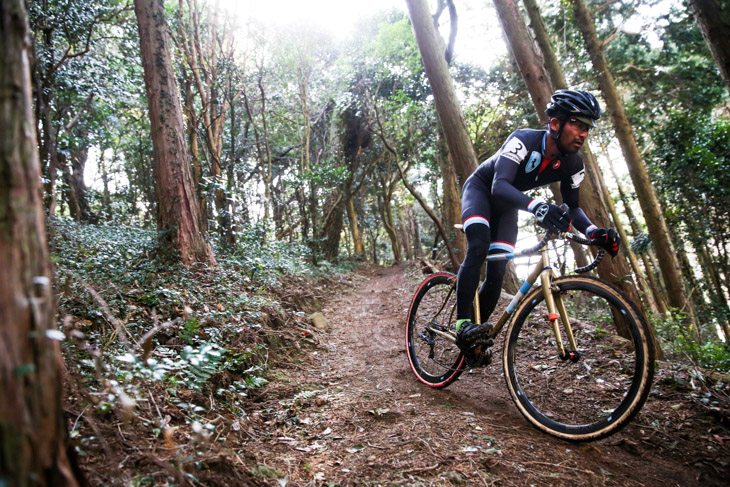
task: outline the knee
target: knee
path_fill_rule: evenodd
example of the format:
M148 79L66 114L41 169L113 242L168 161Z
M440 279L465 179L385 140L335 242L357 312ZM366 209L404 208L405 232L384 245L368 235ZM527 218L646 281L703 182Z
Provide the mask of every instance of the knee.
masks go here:
M488 251L488 243L484 242L479 242L468 245L467 250L465 261L468 259L475 259L479 261L478 263L481 264L486 258Z
M467 230L467 250L463 265L470 266L480 266L485 260L489 250L490 238L489 227L482 225L472 225ZM483 228L475 228L473 227L485 227Z

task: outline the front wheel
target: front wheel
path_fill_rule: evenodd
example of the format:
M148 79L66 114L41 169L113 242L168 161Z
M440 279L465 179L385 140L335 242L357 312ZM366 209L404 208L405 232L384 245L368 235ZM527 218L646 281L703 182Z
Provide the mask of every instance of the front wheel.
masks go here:
M412 300L408 314L405 333L406 349L411 368L421 382L431 387L438 388L446 387L456 380L463 371L465 360L461 352L452 339L455 333L456 317L456 293L455 288L456 276L450 273L440 272L430 276L421 283Z
M567 352L577 352L573 359L560 359L553 330L546 318L547 312L542 288L537 288L521 302L508 329L503 355L505 375L510 394L521 413L540 430L563 439L573 441L591 441L611 435L623 427L638 413L650 392L654 367L654 350L647 324L631 302L615 287L599 279L591 277L569 276L555 279L553 296L564 303L578 350L570 350L563 322L561 330Z

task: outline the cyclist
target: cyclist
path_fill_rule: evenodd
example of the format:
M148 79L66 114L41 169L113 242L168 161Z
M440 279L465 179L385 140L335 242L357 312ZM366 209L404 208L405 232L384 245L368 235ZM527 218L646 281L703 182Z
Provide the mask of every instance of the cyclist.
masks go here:
M583 161L578 152L601 114L600 104L590 92L577 90L557 90L545 112L549 119L545 130L520 129L512 133L498 152L480 165L464 184L462 191L462 221L467 240L467 253L457 275L457 346L466 353L468 361L472 362L479 353L474 342L491 332L491 325L485 323L498 303L507 261L488 262L485 281L479 291L480 307L483 325L473 324L472 303L479 280L480 269L488 253L502 253L514 251L518 229L518 210L529 211L549 231L556 233L568 231L572 224L614 256L618 253L620 238L614 229L603 229L593 225L579 206L579 188L585 173ZM559 180L563 201L570 208L567 212L556 205L526 196L523 191L543 186Z

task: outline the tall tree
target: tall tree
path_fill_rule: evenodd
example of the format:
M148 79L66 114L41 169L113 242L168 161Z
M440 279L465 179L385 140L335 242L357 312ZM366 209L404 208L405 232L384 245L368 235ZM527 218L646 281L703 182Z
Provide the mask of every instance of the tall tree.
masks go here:
M342 183L342 195L348 218L353 242L354 251L357 256L364 257L364 245L355 205L355 199L375 164L382 156L368 160L363 157L364 150L371 145L373 138L366 118L356 106L349 106L341 113L342 129L340 141L341 146L343 163L347 169L347 174Z
M444 49L430 13L426 0L406 0L413 27L423 62L424 67L432 89L435 103L451 158L455 168L460 189L477 166L477 159L471 140L467 131L446 58Z
M631 126L625 114L622 102L618 94L612 74L607 64L602 45L598 38L592 18L583 0L571 0L575 16L583 36L586 47L591 59L603 97L611 114L615 132L620 144L650 234L659 258L659 263L667 290L670 305L687 314L689 323L696 338L700 340L699 332L692 303L687 297L682 284L683 280L676 254L673 249L668 228L658 200L650 181L648 172L640 154Z
M75 486L79 483L72 470L67 453L67 434L61 402L62 392L62 360L54 326L55 303L51 285L52 278L46 243L40 184L41 176L32 106L29 61L31 57L27 17L22 0L6 0L0 7L0 93L0 177L0 315L0 452L0 485L27 486Z
M413 184L409 183L407 176L406 177L407 168L404 169L399 159L400 157L397 151L388 140L379 114L377 117L377 126L376 133L380 138L385 147L389 151L398 170L401 180L406 188L417 201L432 220L437 228L438 235L443 239L449 256L452 268L457 269L460 263L459 258L454 251L454 248L449 244L448 232L441 220L427 204L424 197L420 194Z
M257 66L256 85L254 92L258 92L259 97L256 101L256 95L243 88L242 95L245 111L253 132L258 164L258 169L264 188L264 221L268 223L271 217L273 171L273 157L270 143L269 114L267 107L267 98L264 65ZM258 101L258 106L253 103Z
M186 265L196 262L203 262L212 265L216 263L212 251L200 230L198 201L193 183L190 157L186 141L179 93L172 63L170 42L163 0L134 0L140 40L141 53L148 104L148 112L151 124L154 158L155 189L157 201L157 223L160 242L163 247L179 252L180 261Z
M530 22L530 26L534 32L535 40L545 60L545 67L555 88L562 89L568 88L568 85L556 56L536 0L523 0Z
M223 135L226 116L230 109L231 100L225 96L223 80L232 76L233 58L233 38L228 24L220 20L217 3L207 18L196 0L187 0L187 16L182 0L178 0L179 42L186 59L200 103L199 113L188 114L188 120L195 119L193 126L201 129L210 178L214 186L213 194L218 218L221 241L230 246L236 241L232 229L232 222L230 204L231 199L225 192L223 182L224 171L228 172L227 164L223 157ZM195 184L202 184L202 178L196 178ZM188 133L191 143L196 143L195 139ZM186 103L189 111L195 105Z
M692 9L695 17L700 28L713 56L728 90L730 93L730 5L727 1L709 0L691 0Z

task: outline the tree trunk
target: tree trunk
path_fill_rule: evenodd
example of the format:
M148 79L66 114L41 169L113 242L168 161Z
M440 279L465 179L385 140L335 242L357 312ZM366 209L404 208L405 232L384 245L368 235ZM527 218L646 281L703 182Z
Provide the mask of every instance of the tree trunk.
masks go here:
M111 208L111 196L109 188L110 178L106 162L104 148L100 148L100 154L98 163L103 187L102 192L102 202L101 217L106 221L110 221L112 217ZM112 161L116 161L116 150L115 150L112 157Z
M629 244L629 240L628 235L620 219L615 205L612 199L608 198L609 207L618 232L620 237L625 244L622 250L627 257L636 280L642 293L642 297L648 308L653 313L658 313L659 309L653 297L652 290L647 283L637 259ZM618 184L618 180L610 157L607 157L612 174ZM603 151L607 154L607 148L602 146Z
M523 0L530 20L530 26L534 34L537 45L544 58L546 69L552 82L552 86L557 89L566 89L568 86L548 34L538 6L535 0Z
M361 156L364 149L372 143L372 134L365 116L358 112L355 106L350 106L341 113L340 119L343 125L344 129L340 137L343 158L348 170L348 175L344 182L342 191L345 199L353 242L355 254L364 258L364 246L354 204L354 197L362 187L367 175L381 157L373 160L369 163L364 164Z
M522 284L519 279L517 275L515 266L514 261L508 261L506 269L505 276L503 283L503 290L507 293L514 295L518 292Z
M411 20L426 74L428 78L432 89L437 112L441 123L446 141L454 166L460 189L477 166L476 155L470 138L468 134L443 49L438 33L434 25L426 0L406 0Z
M72 170L69 166L68 156L66 152L62 151L58 153L58 168L62 174L62 179L65 184L65 188L62 188L62 194L68 207L69 214L73 220L78 221L82 220L80 216L81 212L76 187L73 182L73 175Z
M143 68L152 134L157 205L157 225L161 245L178 253L178 257L185 266L198 261L215 266L215 258L200 229L199 208L191 172L189 151L185 141L185 134L178 89L171 57L171 49L163 0L135 0L134 4L138 25Z
M194 97L191 87L191 83L187 75L186 70L183 66L183 71L182 75L184 86L184 110L187 122L186 127L186 134L191 157L193 182L198 200L199 210L200 229L203 234L207 233L208 229L208 215L207 200L204 191L202 166L200 160L200 153L197 134L198 121L195 113L194 102Z
M707 286L716 318L722 330L726 340L730 339L730 326L727 321L730 317L730 309L721 281L717 268L714 264L713 259L705 246L696 244L695 248L705 276L709 276L709 282L707 282Z
M54 85L54 72L50 70L45 72L43 63L36 60L34 74L36 103L35 109L37 114L39 127L39 140L40 162L45 180L44 185L44 206L48 215L52 217L55 213L56 207L55 184L58 165L58 154L56 132L53 126L53 110L54 102L53 98L54 90L50 88ZM53 42L54 28L48 18L43 18L42 41L47 51L51 56L51 65L57 61L53 58Z
M299 161L299 174L302 180L296 190L302 224L302 240L305 241L309 238L310 220L310 212L314 212L317 208L308 208L306 203L307 199L307 185L305 181L309 182L310 189L313 184L311 177L308 177L311 170L311 154L312 132L311 114L309 104L309 90L311 70L307 64L304 56L300 56L300 64L297 69L297 79L299 91L299 101L301 109L301 121L302 129L300 135L301 147Z
M214 201L219 223L219 232L222 242L229 242L231 237L231 218L226 196L223 186L222 176L225 169L222 156L225 115L230 103L219 93L219 67L228 61L231 56L231 36L225 27L222 32L218 33L218 7L215 3L209 13L208 22L199 22L202 15L196 0L187 0L188 10L187 26L184 16L183 0L178 1L178 11L180 44L185 55L200 101L200 117L202 121L203 137L208 158L210 178L215 182Z
M230 126L229 133L230 137L229 150L229 160L226 169L226 190L228 195L233 195L235 186L235 167L240 161L237 152L237 141L238 137L236 111L232 101L234 97L232 80L228 78L228 97L230 105ZM237 207L237 198L231 198L227 205L228 217L228 223L227 232L224 237L224 241L229 250L234 247L237 239L238 229L236 221Z
M78 220L87 223L96 223L98 218L91 209L88 200L88 191L84 179L85 166L88 159L89 148L85 146L73 148L70 154L71 155L70 166L71 169L68 180L68 184L73 187L73 193L75 194L76 202L79 211ZM80 140L84 141L88 135L87 131L82 131L78 136Z
M645 252L640 255L645 270L644 274L646 277L659 313L663 314L666 313L666 300L664 296L662 288L656 280L652 271L653 267L650 265L649 252ZM629 201L624 191L621 183L614 173L614 177L619 195L624 207L624 211L629 221L634 236L638 236L641 232L632 209Z
M346 188L345 195L345 202L350 230L353 242L353 251L355 255L364 257L364 246L362 236L359 227L358 218L354 202L354 197Z
M31 55L26 12L22 0L5 0L0 11L0 128L0 212L0 350L0 484L16 486L79 486L67 453L67 433L61 401L63 393L62 358L54 320L55 304L51 283L52 277L46 242L41 192L41 176L34 118L32 112L31 85L28 61Z
M372 255L372 260L373 264L378 264L377 245L377 238L378 236L377 231L370 231L370 239Z
M729 92L730 92L730 5L726 0L719 2L716 0L690 0L694 16L706 42L719 69L721 75Z
M418 220L412 207L408 206L408 219L410 223L410 227L411 229L410 233L413 239L414 256L417 260L423 256L422 242L420 234L420 228Z
M448 149L441 133L439 130L437 142L437 152L436 157L441 173L443 192L442 216L444 227L449 237L449 242L453 248L459 263L462 261L466 253L466 239L464 233L454 229L454 225L462 223L461 218L460 190L454 169L454 165L450 163L448 156Z
M266 101L266 93L263 82L263 74L259 73L257 80L257 85L260 97L260 112L261 122L260 129L256 122L256 115L252 109L248 94L245 89L241 92L243 99L245 110L253 131L256 150L259 167L259 172L263 186L264 192L264 222L267 227L270 223L271 207L272 202L271 193L271 184L273 179L272 170L273 166L271 150L268 138L268 127ZM264 234L264 244L265 242L266 234Z
M401 180L406 188L417 201L432 220L438 229L438 235L444 239L445 244L449 257L452 268L456 269L460 266L460 261L455 252L453 247L448 239L448 232L441 220L429 206L422 195L418 191L406 178L406 171L401 165L398 153L392 145L387 140L382 123L378 116L377 121L378 132L377 133L386 149L393 157L393 162L397 167ZM434 243L434 250L437 244Z
M382 192L379 196L381 203L380 211L383 224L385 230L391 243L391 247L393 254L395 264L402 262L402 257L399 239L397 230L393 216L392 204L395 182L389 179L389 176L381 176L380 180Z
M404 255L406 261L412 261L414 256L413 251L413 246L411 240L410 226L407 212L409 207L400 206L398 213L398 222L399 220L398 229L399 237Z
M650 181L647 170L643 162L630 125L617 92L613 77L610 71L588 10L582 0L572 0L574 11L596 74L599 85L611 115L616 135L621 146L647 226L659 258L659 264L668 293L669 303L675 308L688 314L687 325L691 327L695 338L700 338L692 302L687 299L683 286L682 276L677 259L670 240L668 228L661 211L660 205Z
M700 286L694 273L694 269L690 261L684 246L680 246L677 255L678 260L685 284L686 283L688 302L692 302L695 312L700 316L707 316L707 304L704 299ZM704 342L701 331L698 327L696 340L700 344Z
M324 204L325 214L323 220L323 224L321 248L322 253L327 260L332 262L336 260L339 254L339 247L341 235L343 227L343 210L340 196L331 195Z

